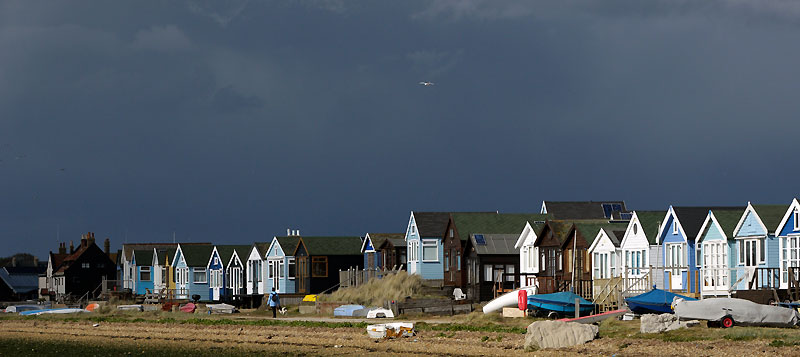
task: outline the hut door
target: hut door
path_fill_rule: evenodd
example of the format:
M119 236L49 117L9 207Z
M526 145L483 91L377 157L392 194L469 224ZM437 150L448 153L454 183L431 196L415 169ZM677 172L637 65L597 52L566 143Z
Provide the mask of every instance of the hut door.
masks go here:
M297 283L297 293L307 293L308 291L307 281L308 275L308 257L297 257Z

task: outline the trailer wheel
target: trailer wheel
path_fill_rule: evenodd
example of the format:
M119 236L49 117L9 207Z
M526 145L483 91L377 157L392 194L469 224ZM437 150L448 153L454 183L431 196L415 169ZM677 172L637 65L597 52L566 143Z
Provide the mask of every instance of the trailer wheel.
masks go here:
M733 318L729 316L725 316L720 322L721 322L721 326L724 328L728 328L733 327L735 323Z

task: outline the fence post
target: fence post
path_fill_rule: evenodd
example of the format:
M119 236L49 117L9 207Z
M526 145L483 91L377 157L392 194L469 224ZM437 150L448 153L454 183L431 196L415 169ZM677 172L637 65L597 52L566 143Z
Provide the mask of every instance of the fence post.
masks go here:
M576 318L580 317L580 300L579 298L575 298L575 313L574 317Z

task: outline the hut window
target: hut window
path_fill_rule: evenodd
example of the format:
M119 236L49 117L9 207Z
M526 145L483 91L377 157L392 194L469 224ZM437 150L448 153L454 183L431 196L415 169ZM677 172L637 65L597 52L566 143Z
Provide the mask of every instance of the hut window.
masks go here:
M513 265L506 265L505 268L505 272L506 276L505 280L511 282L515 281L515 274L514 276L515 270L515 266Z
M461 271L461 257L459 254L457 257L457 271Z
M793 212L793 221L794 229L795 231L800 229L800 211L797 209L796 208Z
M485 264L484 267L484 279L482 279L486 282L491 282L493 278L493 266L489 264Z
M454 237L454 230L451 228L449 231L449 237L452 238Z
M292 258L288 258L288 278L290 279L294 279L296 275L296 261L294 257L290 257Z
M423 253L422 260L429 262L434 262L438 261L438 244L437 240L433 239L426 239L422 241Z
M207 283L207 278L206 269L204 268L193 268L193 282L196 283Z
M312 257L311 267L312 269L312 277L328 277L328 261L327 257Z
M149 266L147 267L141 267L140 272L140 281L150 281L151 279L151 271Z
M638 233L638 225L634 223L633 226L633 233L636 234Z

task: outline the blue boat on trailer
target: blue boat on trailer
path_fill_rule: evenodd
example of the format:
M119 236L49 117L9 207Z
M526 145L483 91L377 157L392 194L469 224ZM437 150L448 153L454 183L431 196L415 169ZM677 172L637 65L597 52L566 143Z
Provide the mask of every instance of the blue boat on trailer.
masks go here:
M591 313L594 308L594 304L586 300L578 295L571 292L560 292L548 294L539 294L528 296L528 308L532 310L535 315L545 315L552 318L559 318L565 316L573 316L575 311L575 300L579 298L579 312L581 315Z
M673 313L671 305L674 298L679 297L685 300L692 301L697 299L654 288L653 290L636 296L630 297L625 299L631 311L637 314L650 314Z

